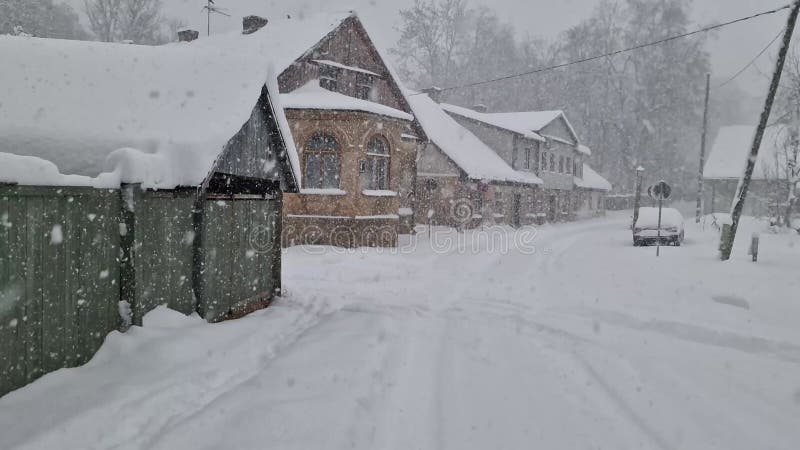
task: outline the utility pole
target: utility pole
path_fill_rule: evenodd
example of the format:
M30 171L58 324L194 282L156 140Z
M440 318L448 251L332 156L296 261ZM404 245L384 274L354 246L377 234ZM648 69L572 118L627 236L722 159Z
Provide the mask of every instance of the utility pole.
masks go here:
M636 189L634 203L633 221L632 224L631 229L635 228L635 226L638 220L640 207L641 203L641 194L643 178L644 167L638 166L636 169L636 174L637 178L636 185Z
M696 223L700 223L702 212L702 202L704 186L704 180L703 175L705 160L707 136L710 91L710 72L706 77L705 105L703 119L703 125L701 137L701 141L700 156L698 176L698 189L696 207Z
M795 94L794 99L794 103L792 106L792 119L789 127L790 137L790 148L787 154L787 169L789 181L789 191L784 220L784 226L789 228L792 226L791 219L792 214L796 200L797 191L796 187L800 179L798 179L798 170L800 170L797 166L798 160L798 156L800 153L800 94Z
M794 0L787 21L786 29L784 33L782 45L779 52L774 73L769 88L764 108L761 114L759 123L754 136L752 146L746 164L744 174L739 183L731 212L732 222L729 231L723 234L720 247L721 253L721 260L726 261L730 259L733 245L752 176L756 163L759 150L779 85L800 8L800 0Z

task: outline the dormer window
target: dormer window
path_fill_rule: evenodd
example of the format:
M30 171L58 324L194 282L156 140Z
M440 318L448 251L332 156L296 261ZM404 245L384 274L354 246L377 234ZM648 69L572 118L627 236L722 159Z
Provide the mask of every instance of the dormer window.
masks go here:
M338 88L338 82L339 70L338 68L326 65L319 65L319 79L321 87L330 91L337 92Z
M356 97L363 100L372 100L372 95L374 83L374 78L372 75L364 73L357 73L356 78Z

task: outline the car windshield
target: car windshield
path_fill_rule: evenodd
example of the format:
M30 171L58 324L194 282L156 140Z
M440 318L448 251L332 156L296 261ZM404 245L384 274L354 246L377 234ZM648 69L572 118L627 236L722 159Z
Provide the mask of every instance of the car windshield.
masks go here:
M568 449L797 450L800 446L800 50L796 29L799 0L0 0L0 450L45 449L427 450Z

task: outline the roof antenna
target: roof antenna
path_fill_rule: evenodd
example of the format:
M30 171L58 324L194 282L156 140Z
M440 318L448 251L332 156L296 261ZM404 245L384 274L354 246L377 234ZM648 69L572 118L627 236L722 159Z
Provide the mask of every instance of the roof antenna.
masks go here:
M212 13L221 15L231 17L231 15L227 13L227 9L218 7L215 4L214 0L207 0L207 5L201 9L207 12L207 35L211 36L210 35L210 31L211 15Z

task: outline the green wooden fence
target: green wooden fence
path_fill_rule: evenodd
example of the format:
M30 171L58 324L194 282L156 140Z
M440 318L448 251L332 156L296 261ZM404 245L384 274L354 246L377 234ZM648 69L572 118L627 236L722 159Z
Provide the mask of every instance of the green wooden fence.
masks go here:
M120 210L118 193L104 190L68 188L50 188L0 187L0 316L0 394L25 384L52 370L82 364L89 360L102 343L107 333L118 327L119 271L119 231L117 219Z
M247 309L249 305L271 297L274 292L280 290L280 232L277 228L280 222L280 203L275 201L247 200L231 201L208 201L206 207L206 219L203 236L205 262L204 270L207 275L204 279L203 293L204 303L204 317L211 319L218 319Z
M202 231L196 236L193 219L194 191L152 191L132 190L133 198L122 200L125 191L81 188L0 186L0 395L22 386L50 371L86 363L99 348L108 333L123 326L120 309L122 299L131 305L133 324L140 324L145 313L162 304L187 314L197 311L210 321L232 317L265 304L280 288L280 195L274 199L207 200ZM196 239L202 239L199 278L194 281Z

